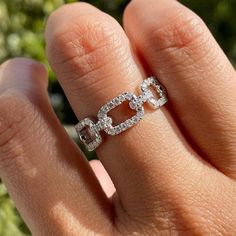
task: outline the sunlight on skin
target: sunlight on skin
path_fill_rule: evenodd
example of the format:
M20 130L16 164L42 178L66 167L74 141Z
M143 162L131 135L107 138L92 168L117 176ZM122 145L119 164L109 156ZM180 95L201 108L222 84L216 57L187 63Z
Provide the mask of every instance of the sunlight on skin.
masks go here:
M92 168L101 185L101 186L108 198L111 198L112 196L115 192L116 191L114 185L111 180L108 174L103 166L100 161L96 160L92 160L94 161L90 161L90 165Z
M90 230L85 228L84 226L82 227L80 223L76 217L73 214L65 205L63 202L58 202L51 210L51 214L50 214L52 218L55 223L55 226L58 227L59 230L57 231L61 233L61 235L75 235L79 233L77 232L87 232L87 235L92 232Z

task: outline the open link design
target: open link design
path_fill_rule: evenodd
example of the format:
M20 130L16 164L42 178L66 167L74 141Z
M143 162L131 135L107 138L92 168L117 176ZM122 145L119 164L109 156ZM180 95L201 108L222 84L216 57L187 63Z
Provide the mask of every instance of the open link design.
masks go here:
M168 100L166 91L162 85L158 81L156 77L152 76L143 81L141 85L141 94L137 96L129 92L124 93L119 95L101 107L97 116L98 120L95 124L91 119L87 118L80 121L75 127L77 133L81 142L84 144L88 151L92 151L96 149L102 142L102 137L100 133L102 130L109 135L117 135L125 131L133 126L139 122L143 118L144 114L144 109L143 104L148 103L154 109L158 109L165 104ZM112 117L108 116L109 112L121 104L126 101L130 102L129 103L129 107L137 113L134 116L115 126L113 126L113 122ZM156 97L150 89L152 87L157 94Z

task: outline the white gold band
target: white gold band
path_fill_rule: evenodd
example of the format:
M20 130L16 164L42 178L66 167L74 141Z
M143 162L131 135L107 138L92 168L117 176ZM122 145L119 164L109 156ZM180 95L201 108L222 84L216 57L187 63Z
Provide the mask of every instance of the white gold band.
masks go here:
M144 109L143 104L147 102L154 109L158 109L165 104L168 100L166 91L162 85L158 81L155 76L151 76L143 81L141 85L141 94L137 96L129 92L124 93L119 95L101 107L97 116L98 120L95 124L90 118L86 118L80 121L75 127L80 140L84 144L88 151L92 151L96 149L102 142L102 138L100 132L103 131L109 135L117 135L125 131L133 126L137 123L143 118L144 114ZM108 116L108 112L121 104L126 101L130 102L129 103L129 107L137 113L134 116L126 120L120 124L115 126L111 125L113 124L112 117ZM155 90L157 94L157 99L154 95L150 89L151 86Z

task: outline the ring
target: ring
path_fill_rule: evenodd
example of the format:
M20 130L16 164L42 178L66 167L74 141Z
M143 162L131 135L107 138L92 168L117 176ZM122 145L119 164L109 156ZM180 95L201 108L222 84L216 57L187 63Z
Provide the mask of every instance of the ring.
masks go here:
M100 132L104 131L107 135L117 135L127 130L136 124L142 119L145 114L143 104L147 103L154 109L158 109L162 106L168 102L167 95L165 88L160 84L155 76L151 76L143 81L141 85L141 94L137 96L129 92L124 93L119 95L101 107L97 115L97 122L94 122L91 118L86 118L80 121L75 127L75 128L80 140L85 146L88 151L92 151L96 149L103 141ZM119 125L113 126L113 122L112 117L108 116L109 112L121 104L128 100L130 109L134 110L136 113L135 115L121 123ZM157 94L157 96L155 96L150 88L152 87Z

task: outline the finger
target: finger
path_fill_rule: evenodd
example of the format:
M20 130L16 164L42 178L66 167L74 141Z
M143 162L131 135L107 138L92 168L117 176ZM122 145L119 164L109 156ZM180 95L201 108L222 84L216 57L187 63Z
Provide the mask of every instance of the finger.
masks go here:
M194 144L211 163L228 175L236 177L236 160L235 156L236 150L235 142L236 134L236 108L235 104L236 96L236 78L234 69L220 48L215 41L207 28L199 17L176 1L167 0L149 0L148 3L140 0L133 0L127 8L125 12L124 21L126 31L130 39L141 56L147 63L152 71L159 76L162 83L166 86L169 93L171 108L184 129L191 138Z
M115 188L108 174L103 166L100 161L96 160L92 160L91 162L90 160L90 164L97 178L100 183L103 190L109 198L115 193Z
M77 116L82 119L88 116L95 116L101 106L119 94L127 91L134 92L144 77L143 72L137 64L130 48L129 42L120 26L112 18L87 4L79 3L77 4L67 5L58 10L49 18L46 28L47 51L50 62ZM156 211L149 205L157 200L156 194L178 186L178 178L173 179L173 175L184 176L198 169L199 160L195 159L191 149L186 149L185 142L167 110L164 109L148 113L142 121L133 128L117 136L109 136L96 152L115 185L119 199L115 198L115 205L119 208L125 209L130 215L139 214L143 216L144 212L143 206L150 206L148 211ZM115 114L118 121L125 118L121 115ZM162 180L167 184L163 187ZM186 183L190 180L185 179Z
M100 188L87 162L82 154L68 137L56 118L49 104L46 87L47 87L47 73L42 65L27 59L14 59L3 64L0 69L0 175L16 205L34 235L71 235L86 234L90 232L98 232L106 234L109 229L109 222L107 216L110 204ZM103 227L93 222L101 222L106 225L104 232L100 231Z

